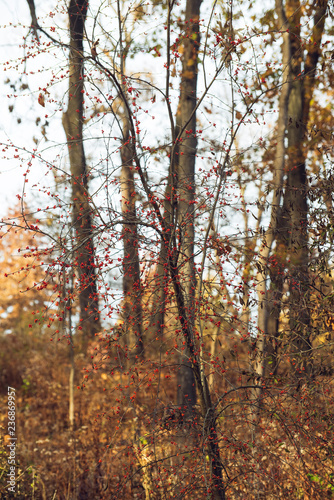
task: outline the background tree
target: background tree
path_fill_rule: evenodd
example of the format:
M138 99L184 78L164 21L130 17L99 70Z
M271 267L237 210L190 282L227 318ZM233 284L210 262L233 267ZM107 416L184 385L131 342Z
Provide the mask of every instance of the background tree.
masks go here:
M185 31L183 44L182 65L180 88L180 97L176 117L175 139L180 143L176 151L174 147L171 160L175 165L175 173L172 178L176 178L176 186L178 195L177 204L177 215L178 221L174 221L178 232L180 256L177 261L185 298L185 306L186 320L189 327L190 341L194 344L195 314L195 302L196 286L194 253L195 245L195 167L197 147L196 119L197 93L198 58L200 45L200 34L199 25L201 1L187 1L184 21L185 25ZM178 404L191 408L196 404L196 392L194 376L191 367L191 352L188 345L181 348L180 367L178 373L178 393L177 400Z
M88 176L83 139L83 130L84 86L83 41L85 30L85 21L89 2L73 0L69 5L68 11L70 32L70 38L68 107L63 116L63 125L66 135L68 147L71 175L73 225L75 229L75 264L79 278L77 284L80 307L80 318L85 335L93 335L100 330L100 318L97 289L92 224L92 211L90 205L90 198L88 190Z
M136 211L136 192L134 176L136 149L135 141L136 141L133 119L131 115L129 103L126 97L131 87L127 85L127 80L125 67L127 55L131 46L131 33L127 33L122 25L122 18L120 2L118 0L117 7L119 38L119 87L121 94L120 100L122 111L117 110L118 115L120 115L122 140L121 157L122 162L120 183L123 224L123 232L122 236L124 252L123 265L123 311L124 323L123 327L131 357L143 355L144 351L142 319L142 299L139 256L139 240L137 228L138 221Z
M279 111L282 122L278 126L278 131L281 135L281 142L277 142L275 174L280 178L279 182L274 182L274 198L269 241L268 236L262 247L266 256L262 260L263 269L267 266L272 241L276 233L277 245L273 258L277 261L270 271L271 284L268 300L268 307L263 307L263 301L259 301L262 308L258 316L264 320L259 323L260 330L267 333L267 361L261 358L260 365L265 366L269 358L272 365L270 371L275 374L277 367L277 349L279 333L279 319L282 308L283 286L287 278L289 285L289 317L291 342L294 346L292 357L297 376L303 373L311 373L310 357L312 347L310 343L310 317L311 313L310 302L307 298L311 290L309 270L310 260L308 241L308 204L307 200L308 184L306 169L307 147L305 140L307 134L310 104L316 80L317 63L320 55L321 43L327 11L327 3L310 9L309 14L314 14L311 41L306 50L302 42L300 5L295 3L286 3L285 11L283 6L276 12L282 12L279 18L279 24L283 27L289 24L288 39L283 50L286 83L280 96ZM285 182L283 204L281 208L279 202L283 187L283 171L287 174ZM260 293L265 293L265 274L259 277L260 283ZM283 143L285 132L287 136L286 165L284 161L285 153Z

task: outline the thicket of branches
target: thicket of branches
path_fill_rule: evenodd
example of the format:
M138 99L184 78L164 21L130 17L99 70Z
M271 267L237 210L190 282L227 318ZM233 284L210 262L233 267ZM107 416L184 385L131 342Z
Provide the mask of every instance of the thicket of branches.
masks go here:
M71 0L50 6L28 0L30 23L5 26L13 40L23 36L3 66L8 93L7 140L2 145L3 156L23 173L24 186L1 223L2 274L1 315L2 387L18 385L18 498L212 498L216 499L303 498L321 499L333 497L333 303L332 266L333 218L332 7L326 0L302 3L298 0L276 0L275 5L256 2L229 2L198 0L140 2ZM7 467L3 448L1 466L3 482Z

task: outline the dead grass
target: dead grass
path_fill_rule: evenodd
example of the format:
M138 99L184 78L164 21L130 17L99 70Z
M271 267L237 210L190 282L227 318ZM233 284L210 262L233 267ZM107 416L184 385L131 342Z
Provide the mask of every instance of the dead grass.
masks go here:
M17 451L17 498L54 499L146 499L206 499L210 497L209 464L205 449L207 437L203 435L203 417L198 410L191 419L184 419L181 410L174 405L176 381L174 364L170 358L161 360L166 366L162 370L160 362L147 361L132 370L121 370L106 357L106 350L91 348L92 352L102 351L104 361L98 356L76 354L75 423L75 429L70 431L68 415L68 385L70 366L67 345L61 343L55 346L41 338L27 347L8 337L1 341L2 352L8 353L2 373L1 416L1 432L6 435L7 385L16 385ZM266 390L258 424L254 426L254 414L248 390L241 390L226 394L235 385L247 385L247 375L242 374L240 359L225 355L226 373L215 376L215 402L224 395L218 407L218 440L224 463L228 499L305 499L320 500L334 497L333 383L328 377L319 377L315 383L307 385L296 391L281 379ZM5 443L2 439L1 458L1 498L9 497L5 489L7 468Z

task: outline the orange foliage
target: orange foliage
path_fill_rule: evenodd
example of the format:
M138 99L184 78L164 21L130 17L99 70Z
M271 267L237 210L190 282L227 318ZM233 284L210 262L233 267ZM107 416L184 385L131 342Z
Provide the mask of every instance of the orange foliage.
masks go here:
M0 328L7 333L17 333L25 330L35 324L41 325L41 319L48 307L53 286L52 282L46 276L45 270L49 257L49 252L47 248L43 248L43 242L40 234L30 229L30 222L21 212L21 207L9 210L4 229L0 234L0 258L1 262L0 285Z

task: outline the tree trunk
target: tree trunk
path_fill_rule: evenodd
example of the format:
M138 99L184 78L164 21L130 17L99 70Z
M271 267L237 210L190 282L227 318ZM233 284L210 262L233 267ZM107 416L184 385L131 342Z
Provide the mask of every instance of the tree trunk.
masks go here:
M278 18L278 29L283 31L282 36L282 60L283 68L279 102L279 112L277 126L277 140L274 164L273 195L270 224L264 236L259 254L259 261L257 278L258 306L258 355L255 371L263 379L267 374L270 362L270 372L274 372L276 365L275 346L278 330L278 322L281 305L281 299L283 284L282 275L277 268L270 274L271 284L269 291L267 286L269 258L274 240L279 229L279 215L280 205L283 188L285 157L285 137L288 120L288 108L290 89L290 41L287 21L282 0L276 0L276 11Z
M142 332L142 297L140 277L139 254L136 209L135 205L136 195L134 181L134 169L133 165L134 153L134 149L133 139L130 134L129 126L126 114L123 118L123 138L121 152L122 167L121 172L121 201L123 221L123 231L122 235L124 252L123 263L123 307L122 318L124 323L123 328L126 334L126 342L130 359L133 359L144 354L144 348Z
M301 13L299 0L289 0L286 5L286 13L281 0L276 1L279 29L285 30L289 27L289 32L283 33L283 85L279 102L278 135L274 168L274 191L270 226L265 235L260 252L258 280L259 310L258 315L259 336L257 365L255 371L263 378L269 373L275 374L278 367L278 352L279 320L282 308L283 289L285 277L285 268L289 263L290 323L292 338L295 374L310 370L306 361L310 346L308 335L310 323L310 314L306 298L309 291L308 256L308 241L307 220L308 216L307 195L307 181L305 165L306 154L305 133L309 116L310 103L313 94L316 68L320 53L320 45L326 13L326 3L315 9L313 35L306 59L303 78L301 80L301 61L303 50L300 34L300 17ZM283 172L287 174L283 205L280 209L280 201L283 188ZM270 264L268 260L274 240L276 239L276 251ZM286 153L284 143L286 129L288 138L287 163L286 168L284 157ZM271 285L268 291L266 285L268 272L268 266Z
M180 97L176 120L179 142L177 164L178 201L178 230L180 254L178 261L182 285L185 296L185 310L190 332L192 337L194 331L195 309L194 305L196 282L194 264L194 245L195 233L194 229L195 191L195 165L197 145L196 128L196 107L198 63L198 55L200 43L199 18L201 0L187 0L185 20L185 33L183 45L182 70L181 80ZM196 390L194 376L190 360L191 354L187 346L181 342L182 354L179 359L177 403L190 409L196 404Z
M152 287L151 310L150 308L151 318L149 324L149 334L152 339L159 339L161 343L163 342L164 332L165 325L164 325L168 291L168 243L162 239L159 252L158 262L154 277L152 281ZM166 226L172 231L174 226L172 221L173 221L172 205L173 193L172 195L171 168L170 170L165 192L164 207L164 215L163 215Z
M78 280L76 287L79 295L80 313L80 325L84 333L93 336L100 330L100 315L98 305L98 299L94 258L93 234L88 189L88 176L83 141L83 119L84 85L83 45L84 27L88 4L88 0L71 0L68 9L70 33L69 78L69 95L67 111L63 115L63 125L66 135L69 153L71 176L73 224L75 232L75 259L74 264L77 270Z
M140 276L138 229L138 221L136 213L136 195L134 174L135 170L135 164L138 159L136 155L136 140L133 119L127 97L126 59L131 41L131 34L124 30L120 2L117 1L119 55L120 73L117 84L123 108L118 110L120 118L122 138L121 157L122 162L120 180L121 207L123 223L122 231L123 249L123 283L122 326L126 356L132 361L139 357L143 358L144 352L142 314L142 292ZM127 49L122 43L127 39Z
M305 134L309 117L310 103L314 89L316 68L320 53L320 48L326 14L327 1L322 2L320 6L315 7L312 41L305 60L303 77L301 77L302 42L300 28L301 7L299 0L289 0L286 7L286 11L290 26L289 31L291 51L291 90L289 98L289 112L287 163L287 179L282 212L281 227L277 245L279 254L280 248L283 254L283 261L288 254L289 308L289 318L291 341L291 360L294 367L294 375L298 378L311 370L310 359L311 347L309 339L310 331L310 316L309 301L310 289L308 235L308 219L306 157L307 151L305 140Z

